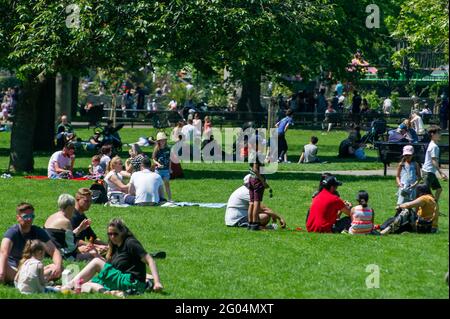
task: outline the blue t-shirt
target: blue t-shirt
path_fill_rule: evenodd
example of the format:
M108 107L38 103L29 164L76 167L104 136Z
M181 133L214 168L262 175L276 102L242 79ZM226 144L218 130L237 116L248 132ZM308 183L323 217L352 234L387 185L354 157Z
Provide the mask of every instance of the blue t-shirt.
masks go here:
M344 93L343 92L344 87L342 83L338 83L336 86L336 90L339 96L340 96Z
M278 125L278 131L277 129L278 134L284 134L286 126L289 124L290 125L294 125L294 123L291 117L287 116L281 120Z
M50 239L47 233L41 228L32 224L30 231L27 234L21 233L18 223L8 229L5 233L3 238L7 238L11 240L13 245L8 258L8 263L12 266L17 267L22 257L23 251L27 240L32 240L37 239L43 242L43 243L47 243Z

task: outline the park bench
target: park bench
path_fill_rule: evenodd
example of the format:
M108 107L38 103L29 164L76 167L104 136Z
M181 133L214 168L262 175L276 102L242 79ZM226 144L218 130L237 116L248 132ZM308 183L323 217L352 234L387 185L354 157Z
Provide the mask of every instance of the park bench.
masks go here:
M384 177L387 173L387 168L391 162L398 163L400 162L404 146L408 145L412 145L414 148L414 158L418 163L423 164L425 159L426 150L428 146L428 143L416 143L414 144L406 143L378 142L376 142L375 146L378 150L378 160L384 164ZM449 164L449 144L439 144L440 150L440 164Z

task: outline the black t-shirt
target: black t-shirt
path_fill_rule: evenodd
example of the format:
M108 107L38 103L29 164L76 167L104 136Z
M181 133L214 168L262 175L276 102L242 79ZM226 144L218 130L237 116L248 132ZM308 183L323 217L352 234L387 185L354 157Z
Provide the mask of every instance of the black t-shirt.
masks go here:
M113 253L112 258L110 262L113 267L123 272L132 274L132 278L140 281L145 283L146 275L146 264L141 261L142 257L144 257L147 253L139 241L133 237L127 237L120 247L116 247Z
M93 240L97 239L97 237L95 233L90 226L81 232L76 236L75 237L76 241L81 240L86 241L90 239L92 236ZM88 217L84 214L82 214L76 210L75 209L71 220L72 228L74 229L78 227L81 223L84 220Z
M4 234L4 238L7 238L11 240L13 245L8 258L8 263L16 268L22 257L23 250L25 246L27 240L33 240L37 239L45 243L51 240L47 233L41 228L32 224L31 228L29 232L25 234L21 232L18 223L8 229Z

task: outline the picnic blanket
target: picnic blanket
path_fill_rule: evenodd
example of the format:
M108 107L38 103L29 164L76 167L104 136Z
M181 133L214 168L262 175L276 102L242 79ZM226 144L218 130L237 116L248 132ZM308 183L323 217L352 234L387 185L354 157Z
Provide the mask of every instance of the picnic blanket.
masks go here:
M50 179L46 176L25 176L25 178L29 179L40 180ZM71 180L78 181L82 181L89 180L91 179L83 177L79 177L77 178L73 178L69 180Z
M204 203L186 202L167 202L160 206L163 207L186 207L195 206L207 208L221 208L226 207L227 204L225 203Z

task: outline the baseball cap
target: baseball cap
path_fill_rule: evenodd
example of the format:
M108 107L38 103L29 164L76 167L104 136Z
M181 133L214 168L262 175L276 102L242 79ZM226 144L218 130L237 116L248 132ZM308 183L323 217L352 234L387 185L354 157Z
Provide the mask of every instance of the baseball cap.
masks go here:
M407 129L407 126L403 123L399 125L399 129Z
M343 183L339 181L333 176L329 176L322 180L322 185L327 186L341 186L342 184Z
M414 150L413 146L409 145L405 146L404 145L403 151L403 155L402 153L403 157L405 155L412 155L414 154Z

